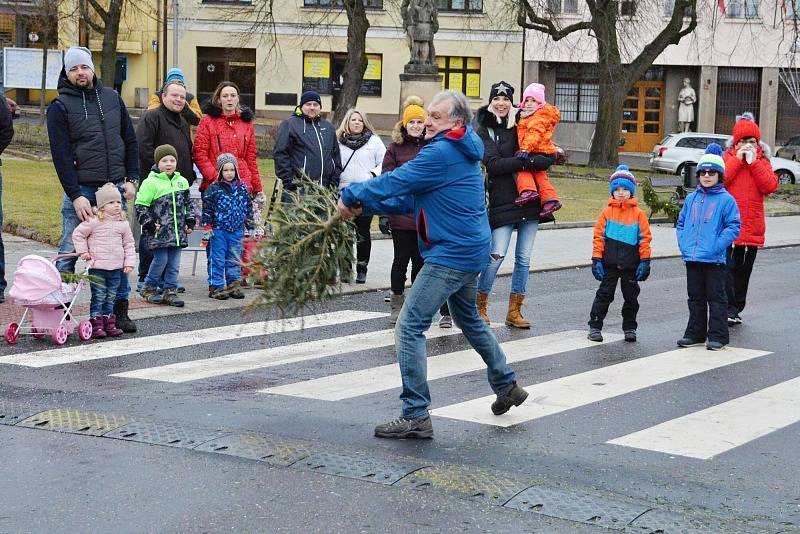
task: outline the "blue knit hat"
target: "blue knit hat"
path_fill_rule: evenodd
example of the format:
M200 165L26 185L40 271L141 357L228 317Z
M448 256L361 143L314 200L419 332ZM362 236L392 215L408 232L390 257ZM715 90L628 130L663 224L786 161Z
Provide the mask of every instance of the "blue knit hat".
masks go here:
M183 71L177 67L173 67L168 70L165 79L165 84L172 80L176 80L180 82L185 85L185 77Z
M310 90L305 92L301 95L300 104L301 108L305 103L313 101L318 103L321 107L322 103L320 93Z
M611 196L617 188L622 187L628 189L633 197L636 192L636 180L634 176L627 165L620 164L612 174L610 178L610 184L609 189Z
M724 178L725 166L723 158L722 159L723 150L721 146L715 143L710 143L707 147L704 155L701 157L696 166L696 170L699 174L700 170L715 171L719 173L720 179Z

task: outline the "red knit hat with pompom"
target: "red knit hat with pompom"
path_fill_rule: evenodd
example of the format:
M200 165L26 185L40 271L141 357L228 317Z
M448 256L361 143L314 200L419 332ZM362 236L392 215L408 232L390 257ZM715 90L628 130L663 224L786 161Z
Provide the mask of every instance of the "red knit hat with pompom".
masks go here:
M736 145L741 139L753 137L758 141L761 141L761 133L759 128L754 119L753 115L749 112L745 112L739 117L734 126L733 131L733 144Z

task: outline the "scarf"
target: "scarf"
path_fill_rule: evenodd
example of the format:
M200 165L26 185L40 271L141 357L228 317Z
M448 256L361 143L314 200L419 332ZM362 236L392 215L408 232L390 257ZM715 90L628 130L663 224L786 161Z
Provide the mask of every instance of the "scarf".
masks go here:
M340 143L354 151L355 151L364 146L369 140L372 135L372 132L368 130L364 130L361 134L348 134L343 132L340 137Z

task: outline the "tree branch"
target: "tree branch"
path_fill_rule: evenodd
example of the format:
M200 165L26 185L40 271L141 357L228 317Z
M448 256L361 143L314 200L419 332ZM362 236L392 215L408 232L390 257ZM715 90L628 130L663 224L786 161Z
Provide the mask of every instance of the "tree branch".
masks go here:
M591 28L591 23L587 21L578 22L559 29L554 23L552 17L543 17L537 14L530 4L528 0L524 0L520 2L520 8L517 19L517 24L521 27L538 31L549 35L556 41L560 40L572 33L579 31L586 30Z
M108 24L108 13L104 7L99 4L97 0L87 0L93 9L103 22L104 24ZM87 21L89 20L87 16Z

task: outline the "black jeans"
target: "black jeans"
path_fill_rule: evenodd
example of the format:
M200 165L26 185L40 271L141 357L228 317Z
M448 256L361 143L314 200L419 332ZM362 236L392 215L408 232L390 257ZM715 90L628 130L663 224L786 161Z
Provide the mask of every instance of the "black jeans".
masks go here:
M153 253L148 244L148 238L146 235L142 234L139 239L139 254L138 277L138 281L143 282L148 274L149 268L153 258Z
M597 291L591 310L589 324L591 328L602 329L604 320L608 311L609 306L613 302L618 279L620 282L620 286L624 301L622 308L623 330L637 330L637 324L636 317L639 309L638 296L640 292L639 284L635 279L635 269L621 269L614 267L605 266L605 275Z
M754 246L732 246L727 249L727 268L725 288L727 296L727 317L733 317L739 314L745 307L749 281L757 254L758 248Z
M362 215L356 217L354 221L357 231L356 260L357 260L356 269L357 272L366 272L370 258L371 250L371 236L370 234L373 215Z
M725 289L726 265L697 262L686 262L689 318L684 337L697 342L707 341L714 341L729 344L729 335L727 321L727 301Z
M412 285L424 263L424 260L420 254L417 237L417 232L414 230L392 230L391 234L394 248L394 256L391 271L391 289L394 295L401 295L404 293L408 263L410 260L412 265L411 276ZM446 300L440 309L440 315L449 315L449 308Z

